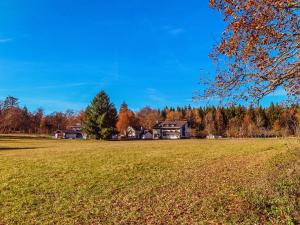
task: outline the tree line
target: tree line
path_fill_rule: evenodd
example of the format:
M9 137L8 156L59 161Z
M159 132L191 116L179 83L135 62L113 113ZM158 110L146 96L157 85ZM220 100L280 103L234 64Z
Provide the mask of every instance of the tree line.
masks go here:
M190 133L192 137L204 138L208 135L212 135L226 137L266 137L287 136L300 135L300 106L296 104L291 106L287 106L271 103L269 107L264 107L260 106L256 107L251 106L247 107L242 106L218 107L211 106L207 107L199 107L195 108L190 106L173 108L166 107L163 109L159 110L146 107L135 113L129 110L125 103L120 110L117 126L119 132L126 132L126 128L129 124L132 126L141 126L150 131L157 121L164 120L172 121L175 120L184 120L188 122L190 129Z
M0 103L0 133L13 133L46 134L51 135L57 130L65 130L76 124L81 124L86 132L92 137L96 139L109 139L115 134L119 134L127 136L127 128L130 126L138 129L142 128L151 132L153 127L158 121L167 120L171 121L176 120L186 120L189 124L191 136L197 138L203 138L209 135L213 135L225 137L266 137L300 135L300 106L297 104L286 106L282 104L275 104L271 103L269 107L239 106L217 107L213 106L203 107L193 107L189 106L173 108L174 107L166 107L162 109L154 109L147 106L136 112L132 111L125 102L121 106L118 111L105 92L101 91L93 100L87 108L79 112L75 112L71 110L64 112L56 112L47 114L40 108L31 113L26 107L20 107L18 99L10 96Z
M39 108L33 112L31 112L25 107L20 107L19 100L16 98L11 96L7 96L4 101L0 101L0 133L16 133L39 134L53 134L57 130L62 129L66 129L76 123L82 123L83 121L84 112L75 113L75 112L71 110L67 110L66 112L54 112L48 115L45 114L43 109Z

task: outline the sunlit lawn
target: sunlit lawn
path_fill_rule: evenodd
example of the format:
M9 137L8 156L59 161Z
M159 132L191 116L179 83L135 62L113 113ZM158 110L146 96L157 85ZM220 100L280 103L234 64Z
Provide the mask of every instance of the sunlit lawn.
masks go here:
M300 146L296 139L218 140L141 141L127 142L115 142L54 140L37 138L0 136L0 224L158 224L205 224L226 223L297 224L300 220L299 214L300 208Z

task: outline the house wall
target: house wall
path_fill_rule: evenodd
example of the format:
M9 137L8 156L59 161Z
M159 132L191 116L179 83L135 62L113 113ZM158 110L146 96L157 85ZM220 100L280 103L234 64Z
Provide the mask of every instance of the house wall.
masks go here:
M75 134L68 134L68 133L64 135L64 138L67 139L76 139L77 137L77 135Z
M184 138L188 138L189 136L189 129L188 124L184 124L186 125L182 128L181 129L181 137Z
M161 130L159 129L153 129L153 139L160 139L161 135Z
M127 134L128 138L133 139L139 139L141 134L141 131L136 130L132 127L128 127L127 130Z
M162 139L180 139L181 135L181 130L179 129L163 129L162 132Z
M153 129L153 139L173 139L188 138L189 136L189 129L188 124L185 124L183 127L179 128L169 128L171 127L166 128L163 127L159 129Z
M147 133L143 135L142 138L142 139L147 140L153 139L153 135L151 133Z

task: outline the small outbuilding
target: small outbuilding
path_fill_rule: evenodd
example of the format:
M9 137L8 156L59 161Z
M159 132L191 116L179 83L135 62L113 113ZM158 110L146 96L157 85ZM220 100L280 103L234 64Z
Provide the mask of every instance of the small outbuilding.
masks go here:
M86 135L79 131L69 130L59 130L55 132L55 138L58 139L86 139Z
M141 137L141 139L146 140L152 140L153 138L153 134L148 131L147 131L143 133Z
M55 133L54 137L57 139L87 139L87 135L86 133L82 131L82 126L79 124L77 124L73 126L68 127L70 128L66 130L57 130Z
M141 133L142 133L142 129L141 129L137 127L129 126L126 131L127 135L127 138L130 139L140 139Z

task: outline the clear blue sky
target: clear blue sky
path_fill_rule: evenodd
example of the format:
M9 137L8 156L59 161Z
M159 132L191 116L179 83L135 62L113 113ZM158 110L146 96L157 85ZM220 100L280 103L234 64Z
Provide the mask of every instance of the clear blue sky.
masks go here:
M220 15L208 7L208 0L191 0L185 1L155 0L151 1L133 0L126 1L122 0L75 0L1 0L0 5L0 98L11 95L19 98L22 104L28 106L31 111L40 106L48 112L70 109L78 110L85 107L99 90L103 89L108 93L117 107L125 100L132 109L138 109L146 105L156 108L166 106L181 106L190 104L196 106L206 104L202 102L192 103L193 90L202 88L197 84L203 71L214 73L212 62L208 57L215 41L219 38L224 26ZM275 96L272 100L280 98ZM264 101L270 102L270 98Z

